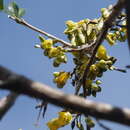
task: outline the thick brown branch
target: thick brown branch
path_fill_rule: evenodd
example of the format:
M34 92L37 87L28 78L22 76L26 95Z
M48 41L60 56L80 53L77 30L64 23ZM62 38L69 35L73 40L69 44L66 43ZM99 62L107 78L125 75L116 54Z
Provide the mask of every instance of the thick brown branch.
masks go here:
M45 100L55 105L74 110L86 115L90 115L99 119L103 119L116 122L119 123L130 126L130 109L123 109L116 107L114 107L108 104L101 103L97 103L89 100L85 100L85 99L74 95L66 94L57 90L55 90L51 88L46 85L42 84L38 82L35 82L23 76L17 75L18 76L11 79L12 80L7 80L7 82L2 84L1 82L0 87L0 89L8 90L16 92L20 94L24 94L31 97L36 98L43 100ZM4 74L4 70L3 73L0 73L0 75L2 75ZM1 71L1 66L0 69ZM3 69L5 70L7 69Z

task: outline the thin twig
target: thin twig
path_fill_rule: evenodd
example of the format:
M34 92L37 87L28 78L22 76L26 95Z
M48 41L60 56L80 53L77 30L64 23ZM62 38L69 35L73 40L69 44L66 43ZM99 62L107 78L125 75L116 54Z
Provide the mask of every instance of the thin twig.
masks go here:
M122 69L115 67L112 69L114 70L125 73L128 72L124 69Z
M62 43L64 46L71 47L73 46L69 43L59 38L44 31L36 27L35 27L27 22L23 19L12 16L9 15L9 19L10 18L15 21L19 24L23 25L33 30L46 36L49 38L56 40L56 41Z
M96 119L97 122L99 126L105 130L112 130L112 129L102 123L101 123L99 119Z
M35 126L38 126L41 114L42 114L43 107L44 105L44 101L41 101L43 102L39 104L34 108L38 109L36 108L40 108L36 121Z
M95 41L90 44L87 43L83 45L71 48L69 48L65 49L69 52L80 51L85 50L87 52L85 53L90 53L90 52L94 46L95 45Z
M85 51L90 50L91 46L92 48L95 43L96 42L94 42L90 44L86 43L85 45L79 46L76 47L72 45L72 44L61 39L57 37L42 30L30 24L26 21L23 19L12 16L9 15L9 18L15 21L19 24L24 25L24 26L29 28L33 30L46 36L49 38L56 40L56 41L61 43L65 46L63 47L67 47L66 50L70 52L76 51L87 50Z

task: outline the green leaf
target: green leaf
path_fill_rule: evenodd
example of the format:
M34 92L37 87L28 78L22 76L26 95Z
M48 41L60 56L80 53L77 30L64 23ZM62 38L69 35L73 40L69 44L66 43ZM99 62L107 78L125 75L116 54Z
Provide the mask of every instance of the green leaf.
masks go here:
M3 0L0 0L0 11L4 9Z
M10 15L14 17L16 17L20 18L25 14L25 10L23 8L19 8L19 7L15 2L11 2L13 3L10 3L8 7L7 8L6 10L5 8L5 12Z
M24 17L25 11L25 9L23 8L19 8L18 15L18 16L20 19L23 15Z
M18 17L19 8L17 4L15 2L11 2L13 3L10 3L8 7L6 12L10 15L13 16Z

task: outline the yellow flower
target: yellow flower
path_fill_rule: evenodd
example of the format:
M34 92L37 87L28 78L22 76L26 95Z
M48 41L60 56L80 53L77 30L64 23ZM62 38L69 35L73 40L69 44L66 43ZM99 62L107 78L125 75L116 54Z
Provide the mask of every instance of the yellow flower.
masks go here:
M57 57L59 54L60 56L61 50L55 47L51 47L48 52L49 52L49 56L50 58L55 57Z
M51 39L46 39L48 40L44 40L41 44L41 48L44 49L50 49L51 48L53 44L53 40Z
M68 72L60 72L60 73L54 80L55 83L57 83L57 86L61 88L64 86L70 76L70 73Z
M72 28L76 26L76 23L71 20L67 20L69 21L66 21L66 26L67 24L68 28Z
M71 43L74 47L75 46L77 45L76 40L76 38L74 34L72 34L71 37Z
M97 25L97 29L100 31L102 29L104 22L102 17L99 21L99 23Z
M47 123L48 128L50 128L50 130L59 130L57 129L61 127L61 123L60 125L59 121L60 123L59 118L55 118L51 120Z
M108 58L107 52L106 48L102 45L100 45L97 52L96 56L100 59L107 60Z
M60 112L58 113L59 115L60 122L64 125L66 125L70 123L72 119L72 114L69 112Z
M101 11L103 18L105 18L105 19L109 17L110 13L108 9L106 8L102 8Z
M88 24L86 34L87 32L87 36L89 36L91 33L94 27L94 25L92 24Z
M81 20L76 24L81 25L83 25L86 21L85 20Z
M55 118L51 120L47 123L48 128L50 128L50 130L58 130L58 128L62 127L68 124L69 124L72 119L72 116L70 112L59 112L58 115L59 113L59 117L57 118Z
M106 37L106 39L110 45L114 45L115 44L117 39L116 34L112 33L108 33Z
M97 70L97 66L94 64L90 66L90 71L92 72L96 72Z
M85 36L82 31L81 29L76 30L78 31L78 36L80 43L80 44L84 44L85 42Z

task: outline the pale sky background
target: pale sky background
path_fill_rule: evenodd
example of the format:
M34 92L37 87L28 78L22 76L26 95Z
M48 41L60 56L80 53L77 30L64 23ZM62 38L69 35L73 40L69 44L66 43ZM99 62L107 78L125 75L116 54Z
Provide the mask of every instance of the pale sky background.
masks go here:
M43 56L42 51L34 48L35 43L39 42L38 35L39 34L35 32L15 23L15 22L9 19L6 14L0 12L0 64L8 68L17 73L22 74L34 80L42 82L56 88L56 86L52 81L53 77L51 72L62 70L72 70L73 65L72 63L72 59L69 60L68 64L62 66L58 68L54 68L52 65L52 61L48 60L48 58ZM65 21L69 20L78 21L87 18L91 19L96 18L100 16L100 9L116 2L115 0L34 0L16 0L19 6L26 9L26 14L24 18L30 23L62 39L66 40L66 37L63 33L65 26ZM48 130L46 122L53 118L57 117L57 113L60 109L50 104L44 119L41 118L38 129L34 125L38 114L38 110L34 109L37 103L35 99L29 99L31 98L21 96L13 107L2 120L0 126L0 130L18 130L18 128L22 128L24 130ZM129 99L130 95L130 69L126 74L118 72L107 72L101 80L103 81L102 88L102 92L98 94L96 98L88 98L96 101L108 103L116 106L123 107L130 107L130 103ZM108 43L103 43L106 45L111 56L112 55L119 59L116 64L119 68L123 68L130 63L130 57L126 43L120 43L112 47L108 46ZM130 128L125 126L114 123L102 121L113 130L129 130ZM68 93L72 93L74 88L68 83L62 91ZM60 129L61 130L71 130L70 124L67 126ZM8 93L5 91L0 91L0 98ZM91 130L103 130L98 125ZM5 0L5 4L12 2L9 0Z

